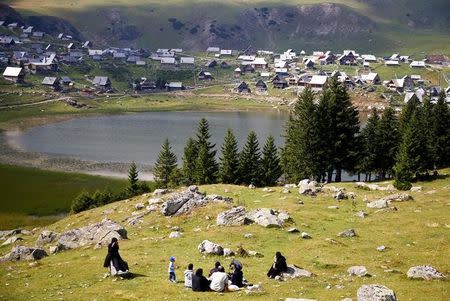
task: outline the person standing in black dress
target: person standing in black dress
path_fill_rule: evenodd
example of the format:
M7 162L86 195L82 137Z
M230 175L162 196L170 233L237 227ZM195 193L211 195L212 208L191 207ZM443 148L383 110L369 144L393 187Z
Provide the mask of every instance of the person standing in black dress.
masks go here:
M129 272L128 269L128 264L121 257L119 253L119 246L117 238L113 237L110 244L108 246L108 253L104 261L104 267L109 268L111 276L127 274Z

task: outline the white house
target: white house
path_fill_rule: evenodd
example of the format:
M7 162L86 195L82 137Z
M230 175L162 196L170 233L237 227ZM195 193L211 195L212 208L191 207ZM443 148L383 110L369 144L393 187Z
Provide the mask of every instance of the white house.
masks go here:
M412 61L410 65L411 68L425 68L425 62L423 61Z
M396 66L400 66L399 61L397 60L387 60L385 63L386 66L391 66L395 67Z

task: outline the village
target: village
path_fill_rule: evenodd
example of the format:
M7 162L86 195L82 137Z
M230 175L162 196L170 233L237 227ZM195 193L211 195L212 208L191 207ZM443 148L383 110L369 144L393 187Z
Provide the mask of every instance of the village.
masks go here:
M360 54L355 50L343 50L340 54L329 51L295 51L291 49L278 53L266 50L258 50L251 47L239 50L211 46L201 52L185 51L181 48L139 49L110 47L106 48L96 47L91 41L78 41L63 33L54 37L34 30L31 26L20 26L16 23L7 24L0 20L0 64L3 76L0 82L0 105L17 104L16 92L22 99L20 103L28 102L27 95L53 97L60 95L94 98L103 95L140 95L148 93L201 89L202 93L221 93L288 98L294 98L306 87L310 87L315 91L321 91L326 85L329 78L335 76L351 90L360 91L365 95L377 92L381 97L398 104L405 103L414 96L421 100L427 95L436 100L441 91L446 91L446 102L450 104L450 60L446 55L424 54L411 56L397 53L383 57L372 54ZM70 105L81 107L76 101L70 100Z

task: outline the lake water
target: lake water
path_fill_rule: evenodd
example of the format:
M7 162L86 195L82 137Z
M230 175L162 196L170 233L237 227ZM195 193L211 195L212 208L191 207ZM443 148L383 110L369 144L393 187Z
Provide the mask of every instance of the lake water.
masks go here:
M262 148L265 140L269 134L273 135L278 146L282 146L284 142L283 129L289 114L282 112L278 113L274 112L149 112L130 114L87 117L35 127L21 133L13 138L14 144L27 151L72 157L84 160L103 162L119 162L128 163L132 161L145 164L154 164L164 139L168 138L181 164L181 157L187 138L195 135L198 122L204 116L209 122L212 143L216 143L216 148L220 153L220 147L227 129L232 128L237 138L241 148L249 131L254 130L257 134Z

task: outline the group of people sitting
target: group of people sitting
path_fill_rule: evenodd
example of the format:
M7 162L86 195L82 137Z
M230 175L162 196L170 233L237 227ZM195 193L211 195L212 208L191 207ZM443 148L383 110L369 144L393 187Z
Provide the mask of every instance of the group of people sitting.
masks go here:
M198 292L213 291L219 292L230 291L236 291L242 288L250 285L244 277L243 272L243 266L240 261L233 259L230 264L230 273L226 273L224 268L220 262L216 262L214 267L209 272L208 278L204 276L202 268L198 268L194 274L194 267L192 263L188 265L187 270L184 271L184 284L186 288L190 288L194 291ZM108 268L112 276L124 276L129 274L128 264L121 257L119 253L119 246L117 238L112 238L111 242L108 246L108 253L104 261L104 267ZM274 260L267 274L268 277L277 279L288 269L285 257L280 252L276 252ZM176 259L173 255L170 259L168 269L169 281L177 283L175 271L176 268L175 263Z

